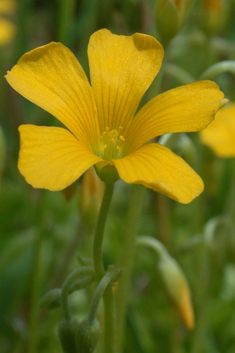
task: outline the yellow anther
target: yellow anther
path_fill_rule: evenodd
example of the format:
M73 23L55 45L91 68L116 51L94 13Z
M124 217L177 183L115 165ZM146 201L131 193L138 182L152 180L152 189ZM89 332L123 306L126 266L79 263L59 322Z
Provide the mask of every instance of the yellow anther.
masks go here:
M111 160L116 158L120 158L120 155L123 143L125 140L124 136L122 135L121 134L122 127L119 127L118 129L106 127L104 132L101 134L102 146L102 157L107 160Z

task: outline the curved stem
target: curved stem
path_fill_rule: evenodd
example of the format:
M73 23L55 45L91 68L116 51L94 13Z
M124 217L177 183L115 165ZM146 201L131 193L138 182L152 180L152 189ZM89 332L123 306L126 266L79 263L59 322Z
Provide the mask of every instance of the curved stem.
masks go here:
M71 314L69 309L68 300L68 296L70 292L70 288L71 286L79 277L93 275L94 271L93 267L83 267L75 270L66 278L62 287L61 294L61 305L63 316L65 320L66 321L70 321L71 317Z
M225 61L217 63L208 68L201 76L200 79L213 79L220 74L229 72L230 73L235 74L235 61L233 60L227 60L229 61Z
M99 303L103 295L105 290L115 276L115 273L110 271L111 272L107 272L98 285L94 294L90 307L88 317L88 321L91 323L95 320L97 313Z
M94 266L97 278L97 280L100 280L105 274L105 272L103 264L103 257L102 248L105 225L112 197L114 188L114 183L106 183L105 185L105 189L103 198L95 230L93 248L93 256Z
M171 63L164 65L164 73L172 76L177 79L180 83L185 85L190 83L195 82L195 78L185 70L179 66L174 64L169 64Z
M168 253L166 249L162 243L155 238L154 238L150 236L141 236L137 237L136 245L146 246L149 247L154 250L157 255L161 258L165 256L168 256Z

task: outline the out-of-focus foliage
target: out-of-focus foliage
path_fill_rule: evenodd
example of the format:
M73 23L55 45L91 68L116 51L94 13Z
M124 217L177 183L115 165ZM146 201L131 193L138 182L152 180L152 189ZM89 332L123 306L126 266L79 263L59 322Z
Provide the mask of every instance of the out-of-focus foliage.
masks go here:
M79 214L82 180L78 180L67 193L35 190L27 184L17 169L18 149L18 126L23 123L49 126L58 124L54 118L18 95L5 82L4 75L26 51L53 41L61 41L74 52L89 76L86 48L90 35L96 30L105 27L118 34L147 33L155 36L161 43L162 39L157 31L156 18L157 0L18 0L12 12L3 16L15 26L15 37L0 47L0 125L3 130L5 149L4 163L0 162L1 173L0 194L0 351L4 353L56 353L61 352L56 328L61 318L60 308L48 312L37 305L48 290L61 287L65 278L78 264L76 253L83 257L90 257L92 232ZM201 144L197 134L178 135L171 142L171 148L181 155L201 176L205 184L205 192L189 205L181 205L162 196L148 190L140 225L139 234L147 234L160 240L183 269L191 289L195 315L195 329L191 332L187 331L167 296L159 273L156 268L154 255L147 249L137 250L126 317L127 322L124 346L124 352L149 353L157 352L166 353L233 353L235 349L235 159L218 159L209 148ZM159 92L199 79L210 66L224 60L235 60L235 4L233 0L219 1L215 12L213 1L195 0L191 7L182 29L165 47L165 58L160 74L147 94L149 99ZM129 194L129 186L119 181L116 187L107 225L104 253L105 265L119 260L122 255L123 238ZM79 322L86 317L91 293L86 289L74 292L70 297L72 308ZM229 100L235 101L235 76L231 73L222 73L214 78ZM103 352L99 342L95 352Z

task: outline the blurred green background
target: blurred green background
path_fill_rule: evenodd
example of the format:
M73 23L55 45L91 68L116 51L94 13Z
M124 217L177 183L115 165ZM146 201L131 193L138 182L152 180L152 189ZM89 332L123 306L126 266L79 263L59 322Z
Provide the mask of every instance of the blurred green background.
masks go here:
M0 38L5 29L6 22L10 23L12 35L0 44L0 173L1 177L0 188L0 353L47 353L62 352L55 329L61 317L60 308L49 312L41 308L38 303L48 290L61 286L65 278L78 264L76 253L88 257L93 232L89 220L94 211L86 217L80 213L82 179L63 193L32 189L17 170L17 163L19 147L18 126L24 122L47 126L56 124L55 119L14 92L4 79L5 74L25 52L52 41L60 41L74 52L89 77L87 46L91 33L101 28L109 28L113 33L127 35L138 32L154 35L164 45L165 57L161 72L147 93L145 99L149 99L158 93L200 78L204 71L212 65L224 60L235 60L235 4L233 0L218 1L218 7L214 10L213 1L199 0L194 1L183 21L182 28L170 41L162 27L170 15L159 12L157 6L165 1L147 0L28 0L5 1L9 4L2 11L0 2ZM180 155L199 173L205 184L205 191L189 205L181 205L149 190L147 192L138 234L148 234L160 240L182 267L190 285L195 313L196 327L191 332L186 329L167 296L157 270L154 255L147 249L137 251L126 318L127 324L123 352L150 353L235 353L235 159L218 159L209 148L200 144L197 133L188 135L178 134L170 147ZM104 249L105 264L115 263L121 255L124 238L130 186L118 180L108 221ZM223 73L213 78L230 101L235 101L235 74ZM78 318L83 318L87 313L89 301L87 293L84 289L71 295L72 310ZM95 352L103 352L100 344Z

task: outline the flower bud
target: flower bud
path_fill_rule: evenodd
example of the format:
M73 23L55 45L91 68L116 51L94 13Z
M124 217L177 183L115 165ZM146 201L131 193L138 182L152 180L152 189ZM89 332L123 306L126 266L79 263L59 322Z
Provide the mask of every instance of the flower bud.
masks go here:
M86 317L79 325L76 337L76 347L78 352L81 353L93 353L98 342L100 334L100 326L98 320L96 319L92 322L90 322Z
M180 30L184 24L189 9L191 4L192 4L193 0L157 0L156 18L156 22L158 31L162 38L165 42L169 42Z
M60 340L61 345L64 353L81 353L76 348L75 340L76 334L78 330L79 325L78 321L74 318L71 318L69 321L63 320L59 323L58 330L58 332Z
M104 191L104 183L100 180L95 171L93 167L88 169L84 175L82 179L79 191L79 207L81 216L83 221L89 230L93 230L98 214L100 207Z
M169 296L171 300L176 307L185 325L189 329L193 329L195 324L194 319L194 313L191 301L190 292L188 284L183 272L176 261L168 255L166 254L160 258L158 265L159 269L164 285Z
M203 0L202 3L202 7L200 12L202 17L202 21L201 22L203 25L205 31L210 35L216 33L218 33L223 27L226 22L228 11L228 1L220 0Z
M61 302L61 289L57 288L55 289L53 289L46 293L45 295L40 302L40 307L47 310L50 309L58 308L60 306Z
M2 128L0 126L0 179L1 181L1 177L3 169L4 163L6 152L6 146L5 139Z

